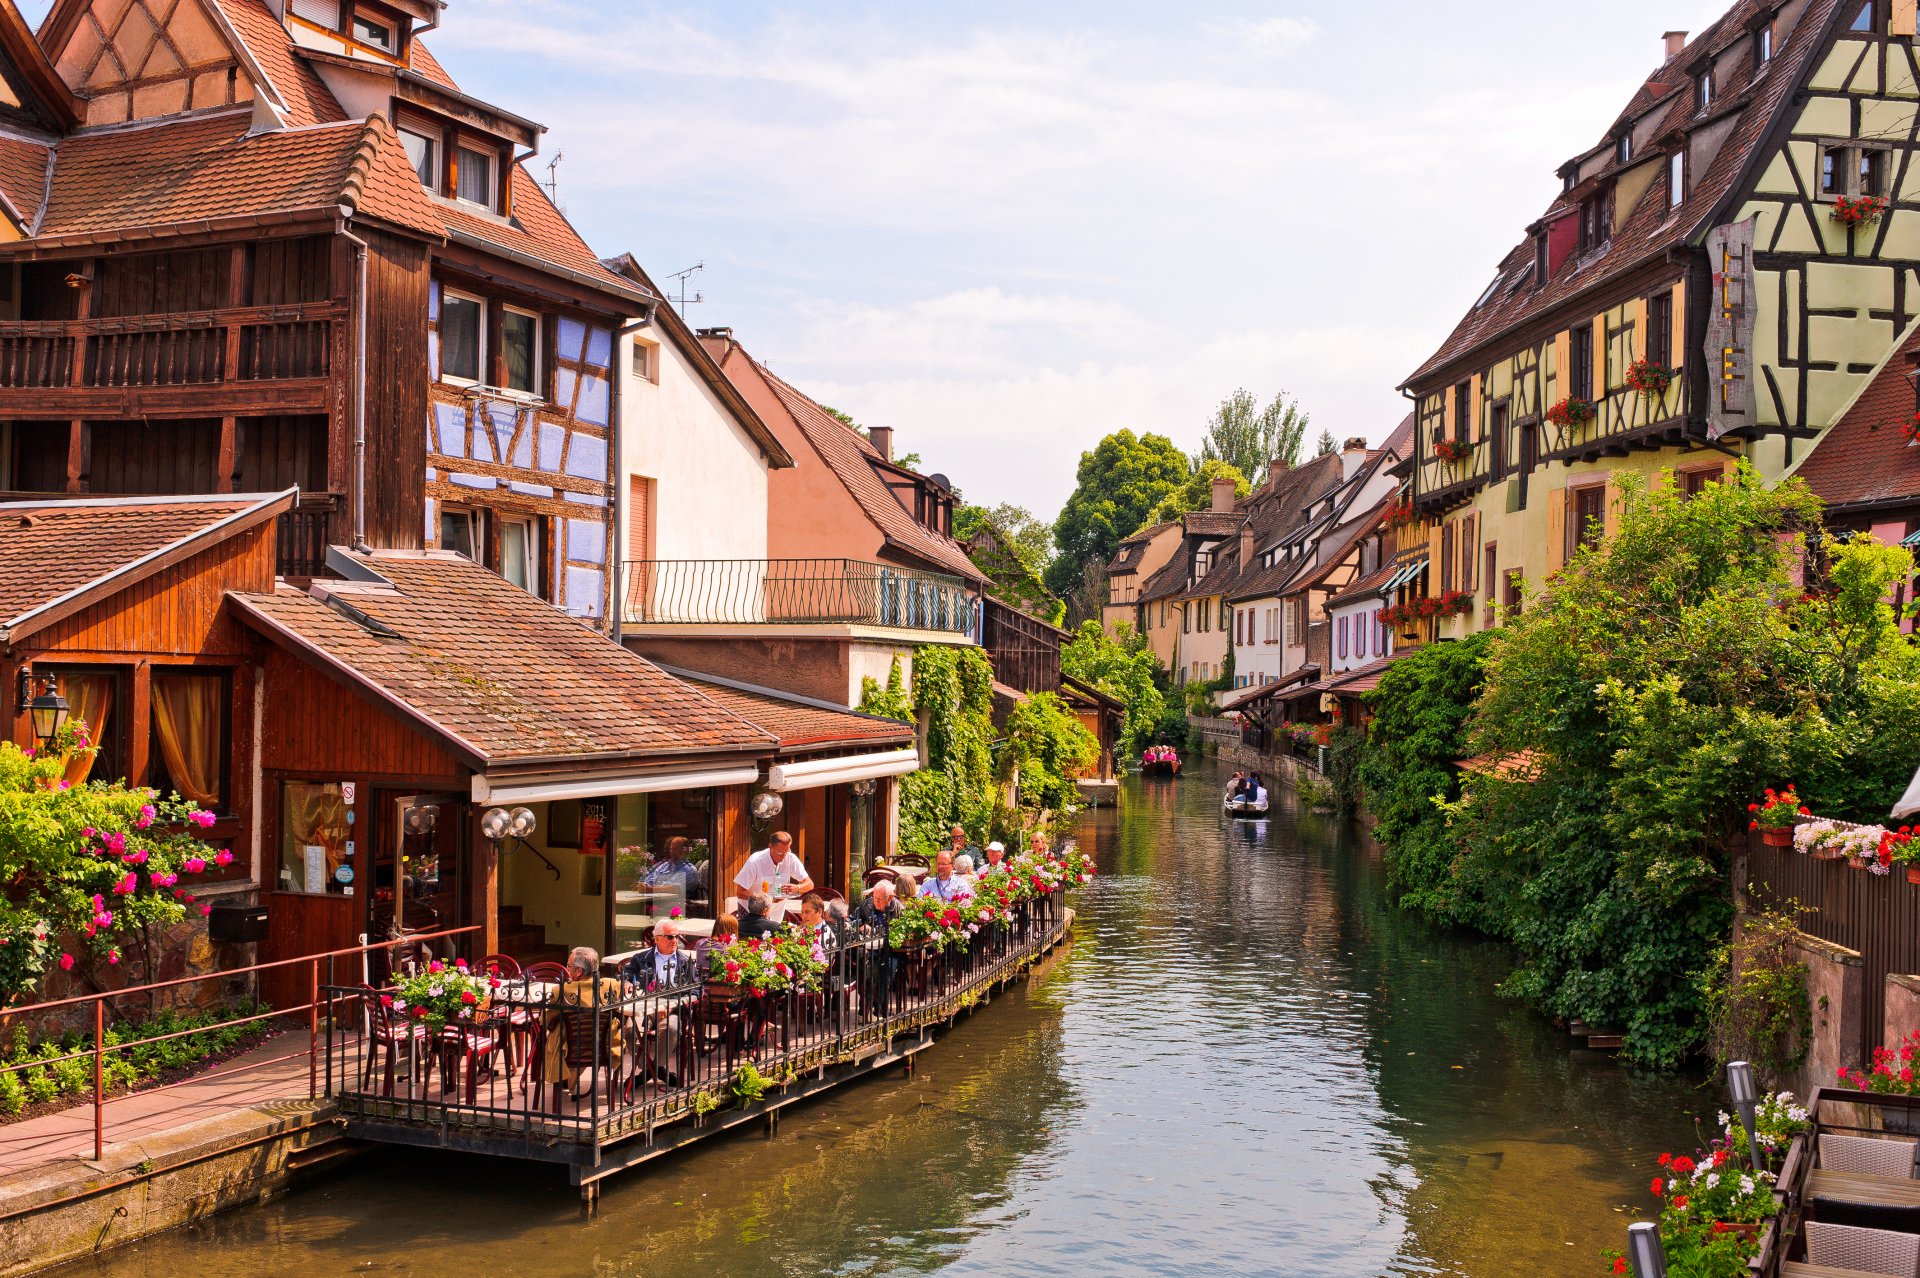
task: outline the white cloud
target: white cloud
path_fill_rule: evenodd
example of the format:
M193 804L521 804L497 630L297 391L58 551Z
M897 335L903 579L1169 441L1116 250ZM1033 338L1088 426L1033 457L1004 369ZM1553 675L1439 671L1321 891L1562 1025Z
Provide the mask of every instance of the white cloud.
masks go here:
M1230 22L1211 22L1202 24L1202 30L1210 35L1226 39L1262 52L1278 54L1290 52L1314 40L1321 33L1318 24L1309 19L1284 16L1277 16L1259 20L1242 20Z

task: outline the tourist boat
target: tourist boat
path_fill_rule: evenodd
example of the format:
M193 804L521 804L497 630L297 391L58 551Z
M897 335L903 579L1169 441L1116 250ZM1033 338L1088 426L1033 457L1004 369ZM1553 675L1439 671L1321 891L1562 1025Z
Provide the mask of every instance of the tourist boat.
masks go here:
M1174 751L1169 749L1162 753L1150 751L1143 757L1141 765L1142 775L1178 776L1181 769L1181 761Z
M1268 800L1263 799L1249 799L1229 797L1224 800L1225 811L1230 815L1235 817L1254 818L1267 816L1269 806Z

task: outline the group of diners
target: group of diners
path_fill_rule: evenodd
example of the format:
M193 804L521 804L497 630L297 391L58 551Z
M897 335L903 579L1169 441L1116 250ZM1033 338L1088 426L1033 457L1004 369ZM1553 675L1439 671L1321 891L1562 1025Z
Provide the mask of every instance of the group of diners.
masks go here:
M857 905L821 893L792 847L792 836L783 830L749 857L734 881L743 894L714 920L712 933L687 950L680 922L669 916L653 922L648 945L625 960L614 975L603 975L600 953L588 945L572 948L566 962L566 980L554 998L562 1009L631 1004L635 994L664 996L612 1022L605 1050L608 1058L619 1061L633 1039L640 1075L678 1085L678 1046L691 1006L712 974L711 955L741 939L799 937L810 941L815 959L827 964L826 995L856 1001L852 985L859 984L863 1004L854 1009L864 1021L891 1005L901 961L888 939L892 922L902 914L901 899L920 895L952 903L972 898L981 878L1009 872L1005 845L989 841L977 861L961 825L950 830L950 847L940 850L921 882L908 873L875 873ZM591 1067L570 1064L556 1034L548 1039L547 1077L579 1096L592 1086ZM1035 854L1049 853L1045 834L1035 833L1031 845ZM857 958L857 967L833 963L837 955ZM797 901L797 918L787 917Z

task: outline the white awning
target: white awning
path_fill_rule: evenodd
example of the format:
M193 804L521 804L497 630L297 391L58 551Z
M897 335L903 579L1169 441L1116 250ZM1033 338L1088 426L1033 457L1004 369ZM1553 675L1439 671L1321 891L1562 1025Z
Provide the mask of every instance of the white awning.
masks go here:
M1893 807L1890 815L1894 818L1904 818L1920 812L1920 770L1917 770L1903 794Z
M665 771L586 772L559 775L536 781L491 783L484 775L475 774L470 782L473 802L501 805L750 784L758 778L758 768L752 765L732 765L723 767L694 768Z
M897 776L916 771L920 765L917 749L909 747L889 751L804 761L774 765L770 770L767 788L773 791L792 791L816 788L862 780Z
M1428 559L1419 559L1406 564L1375 592L1383 596L1391 593L1394 589L1418 576L1428 565Z

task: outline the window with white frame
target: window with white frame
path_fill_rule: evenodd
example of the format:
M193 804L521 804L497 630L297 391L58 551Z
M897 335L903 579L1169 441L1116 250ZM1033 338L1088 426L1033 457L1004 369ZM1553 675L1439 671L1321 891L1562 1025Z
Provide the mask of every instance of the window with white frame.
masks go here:
M480 298L448 289L443 292L439 325L440 351L440 375L443 380L476 383L482 381L486 354L485 301Z
M443 505L440 510L440 549L460 554L476 562L480 561L483 542L480 512L467 508Z
M659 378L658 366L659 362L659 350L657 344L636 338L632 341L632 374L636 379L657 383Z
M1677 208L1683 201L1685 194L1685 155L1683 151L1676 150L1669 157L1669 209Z
M456 189L454 193L459 200L491 210L498 208L494 172L496 156L461 145L456 151Z
M540 390L540 318L536 313L511 306L502 306L501 337L505 388L530 395L537 395Z
M352 18L352 36L356 42L392 54L398 42L394 26L367 13L357 11Z
M535 595L541 594L541 559L538 521L531 516L501 517L499 524L500 538L498 572L507 581Z

